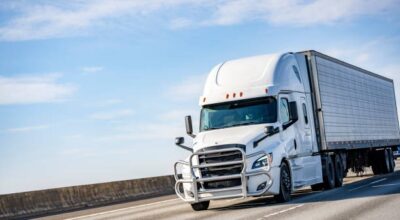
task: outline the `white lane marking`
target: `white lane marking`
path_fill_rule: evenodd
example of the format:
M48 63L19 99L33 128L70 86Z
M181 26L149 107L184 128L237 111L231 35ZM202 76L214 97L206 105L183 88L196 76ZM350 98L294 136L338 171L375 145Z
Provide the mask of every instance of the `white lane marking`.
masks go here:
M388 178L383 178L372 182L365 185L360 186L352 189L348 190L349 192L352 191L365 187L385 180Z
M371 186L374 187L380 187L391 186L395 186L400 185L400 183L394 183L392 184L386 184Z
M370 185L373 184L386 180L388 178L382 178L382 179L371 182Z
M121 211L123 211L131 209L143 207L155 205L172 201L181 200L177 198L175 199L173 199L156 202L152 203L135 206L134 206L123 208L113 210L102 212L92 214L84 215L76 217L68 218L64 220L72 220L85 218L97 216L107 214L113 213Z
M287 209L282 210L277 212L266 215L259 219L260 220L274 216L280 214L290 211L303 206L305 204L299 204L301 205L294 206Z

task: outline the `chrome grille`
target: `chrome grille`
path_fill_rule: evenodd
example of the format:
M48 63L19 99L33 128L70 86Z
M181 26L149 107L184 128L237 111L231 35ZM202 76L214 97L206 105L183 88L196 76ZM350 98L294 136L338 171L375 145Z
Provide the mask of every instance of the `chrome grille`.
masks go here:
M232 151L229 151L213 153L205 154L199 155L199 164L201 165L222 163L225 162L242 161L243 156L241 151L236 150ZM241 163L237 164L216 166L200 168L199 169L202 177L211 177L232 175L241 173L244 165ZM205 189L216 189L220 188L240 186L241 184L241 178L236 178L236 179L213 181L203 183L202 186Z
M271 176L267 170L259 170L252 172L246 173L246 158L244 145L235 145L240 147L236 147L232 145L228 147L224 146L218 146L210 147L205 150L194 152L189 158L188 162L184 161L179 161L174 164L174 176L176 180L175 190L179 198L185 201L193 203L217 199L238 198L238 197L245 198L248 196L256 196L264 194L272 185L273 181ZM247 179L251 176L259 176L264 174L267 178L267 183L265 188L256 192L247 192ZM219 158L227 160L229 152L239 151L242 158L238 161L228 161L209 163L211 159ZM191 171L191 178L180 178L177 168L179 166L187 166ZM238 167L233 165L242 165L242 170L238 174L228 174L229 172L236 173ZM205 175L210 174L215 175L211 177L203 177L200 172L201 169ZM183 189L185 183L186 187L190 187L187 192ZM199 160L199 156L204 164L198 164ZM228 154L219 154L218 153L228 152ZM258 154L265 155L262 151ZM203 171L207 168L207 174ZM225 171L222 173L217 173L220 171ZM211 169L214 173L208 171ZM192 163L196 161L196 165Z

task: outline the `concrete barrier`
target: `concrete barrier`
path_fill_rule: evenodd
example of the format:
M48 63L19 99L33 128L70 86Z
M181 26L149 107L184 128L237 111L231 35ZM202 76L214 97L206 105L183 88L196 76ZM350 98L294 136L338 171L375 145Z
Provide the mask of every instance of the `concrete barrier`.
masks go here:
M79 209L104 205L121 202L154 197L162 195L173 194L175 181L174 176L162 176L155 177L113 182L85 185L26 192L12 194L0 195L0 219L23 218L62 212Z

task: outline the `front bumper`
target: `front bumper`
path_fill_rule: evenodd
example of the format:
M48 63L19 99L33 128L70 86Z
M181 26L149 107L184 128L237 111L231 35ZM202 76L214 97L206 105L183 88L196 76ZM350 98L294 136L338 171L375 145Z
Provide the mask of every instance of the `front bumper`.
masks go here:
M247 158L245 153L242 149L236 148L227 148L225 149L204 151L195 153L191 155L188 162L182 161L176 162L174 166L174 175L176 180L175 189L177 196L186 202L193 203L212 200L234 198L245 198L251 196L259 196L265 194L272 185L274 181L269 173L269 168L259 169L252 171L246 171ZM198 164L198 157L202 155L206 156L207 155L228 152L234 152L239 151L242 155L240 160L218 162L216 163ZM242 165L241 173L234 174L213 176L211 177L202 177L200 169L225 166L229 166L230 165ZM240 179L240 185L231 187L220 187L212 189L205 189L204 184L208 182L219 181L232 180L235 179ZM250 178L258 179L258 183L261 177L263 186L258 191L258 188L253 186L250 188L256 188L256 190L249 191L248 182ZM190 173L190 175L180 177L177 170L177 166L186 166ZM261 152L250 156L253 158L257 156L257 158L265 155L265 153ZM195 161L196 164L192 163Z

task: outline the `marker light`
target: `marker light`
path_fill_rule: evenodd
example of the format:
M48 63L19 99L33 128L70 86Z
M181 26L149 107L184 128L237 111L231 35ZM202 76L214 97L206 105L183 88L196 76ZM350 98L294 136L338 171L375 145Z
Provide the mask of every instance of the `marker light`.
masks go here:
M236 96L236 93L233 93L233 98L237 97Z
M265 93L268 93L268 88L266 88L265 91Z
M243 92L240 92L239 96L242 97L243 96Z
M206 101L206 97L204 97L203 100L204 103Z
M229 97L229 94L226 94L226 99L230 98Z

